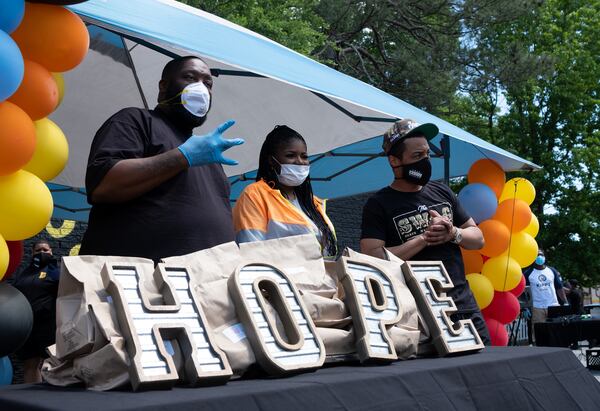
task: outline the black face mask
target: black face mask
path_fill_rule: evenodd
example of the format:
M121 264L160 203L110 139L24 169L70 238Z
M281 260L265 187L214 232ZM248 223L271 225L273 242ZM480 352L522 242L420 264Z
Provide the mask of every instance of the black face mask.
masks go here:
M431 176L432 170L430 159L426 157L416 162L397 167L395 168L401 167L403 168L402 179L410 183L423 186L429 181Z
M33 266L37 268L41 268L45 267L49 264L54 261L54 257L50 254L42 252L39 252L32 255L32 262Z

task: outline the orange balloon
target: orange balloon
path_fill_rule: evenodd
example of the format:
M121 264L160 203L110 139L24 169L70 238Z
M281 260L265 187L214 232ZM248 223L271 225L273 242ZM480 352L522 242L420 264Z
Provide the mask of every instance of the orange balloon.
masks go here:
M469 183L482 183L491 188L498 199L501 195L505 185L505 173L498 163L489 159L481 159L473 163L468 172L467 179Z
M28 115L20 108L12 103L5 101L0 104L0 176L14 173L20 169L29 162L35 152L36 133L34 124Z
M516 198L512 198L503 201L499 204L493 219L501 222L504 224L514 233L524 230L528 226L531 221L532 213L528 205L525 201Z
M468 250L461 247L460 250L462 255L465 271L465 273L480 273L483 265L483 259L481 255L478 250Z
M495 257L500 255L508 248L510 239L510 232L506 226L500 221L490 219L484 221L479 224L479 227L483 234L485 242L484 247L478 251L485 256L491 257Z
M63 7L52 5L26 2L24 18L19 26L11 35L19 47L24 57L41 64L50 71L61 72L69 70L75 67L85 58L89 45L89 35L84 23L76 14Z
M24 77L22 82L18 89L8 100L23 109L34 121L44 118L54 111L58 104L59 98L59 93L57 84L52 74L41 65L35 62L28 60L24 60Z

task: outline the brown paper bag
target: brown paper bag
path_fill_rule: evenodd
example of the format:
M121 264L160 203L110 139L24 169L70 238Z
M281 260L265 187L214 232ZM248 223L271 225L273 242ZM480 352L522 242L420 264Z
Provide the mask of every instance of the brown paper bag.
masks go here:
M188 267L189 275L195 277L200 285L195 289L208 322L213 332L217 346L225 353L235 376L241 376L255 361L254 354L246 337L243 328L236 315L234 302L230 297L227 286L227 280L233 273L242 260L238 246L234 241L211 248L180 256L166 258L162 260L166 265Z
M324 343L328 356L348 354L354 352L354 338L351 330L352 320L346 307L339 295L338 279L334 271L326 271L325 262L321 254L320 246L312 234L240 244L240 253L245 261L260 261L274 266L280 269L290 277L298 289L320 336Z
M423 356L438 355L434 345L429 328L417 306L418 318L418 326L420 333L418 352L418 356ZM386 256L389 261L398 263L401 267L404 262L399 258L388 250L385 249ZM401 278L402 282L406 285L406 280L402 274Z
M46 381L52 385L63 386L75 385L81 383L81 381L73 375L73 364L72 360L60 361L56 356L56 344L55 344L46 348L46 351L49 357L44 362L42 368L42 373Z
M396 284L399 302L402 306L402 315L398 322L392 326L387 327L388 333L393 342L397 355L399 359L407 359L416 357L420 341L419 315L414 297L406 285L401 267L404 262L394 255L388 252L388 260L384 260L374 257L359 253L347 247L344 251L344 255L358 261L363 261L366 263L374 263L386 268L386 272L392 277Z
M151 260L119 257L79 256L77 257L64 257L62 261L57 303L57 320L56 343L50 350L51 357L45 361L42 372L45 378L49 383L62 386L80 382L91 390L107 390L129 383L128 360L123 337L119 329L118 322L110 297L105 289L99 274L106 260L114 261L151 263Z

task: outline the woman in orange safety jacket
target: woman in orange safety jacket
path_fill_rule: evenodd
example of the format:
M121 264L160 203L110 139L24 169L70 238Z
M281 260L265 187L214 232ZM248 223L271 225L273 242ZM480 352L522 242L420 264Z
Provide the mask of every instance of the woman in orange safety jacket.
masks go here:
M267 136L261 148L256 182L246 187L236 202L233 212L236 239L238 243L264 240L311 233L315 235L320 244L324 256L333 257L337 254L337 245L333 225L325 213L325 202L313 195L309 174L309 164L306 143L301 135L287 126L276 126Z

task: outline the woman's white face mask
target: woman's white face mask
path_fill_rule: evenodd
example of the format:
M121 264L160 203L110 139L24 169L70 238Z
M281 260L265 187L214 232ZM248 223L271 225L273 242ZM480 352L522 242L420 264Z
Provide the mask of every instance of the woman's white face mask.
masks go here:
M301 185L306 180L309 175L310 169L310 165L284 164L280 164L274 157L273 159L280 165L281 169L278 175L278 179L280 183L286 186L291 187L296 187Z

